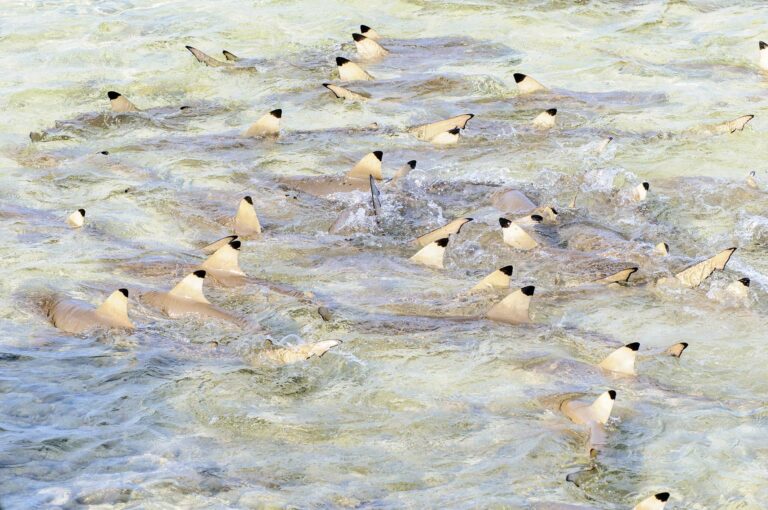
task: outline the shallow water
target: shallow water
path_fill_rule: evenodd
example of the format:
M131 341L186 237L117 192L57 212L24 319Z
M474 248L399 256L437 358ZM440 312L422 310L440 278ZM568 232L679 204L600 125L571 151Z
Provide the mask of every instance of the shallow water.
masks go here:
M170 1L5 2L0 24L0 102L6 119L0 126L0 256L4 262L0 333L0 503L5 508L528 508L543 501L629 509L644 497L666 489L673 494L668 508L758 509L768 500L766 305L768 227L767 194L745 186L751 170L766 190L768 78L756 65L768 6L756 1L493 2L398 1L375 5L359 1L188 2ZM206 287L210 301L249 320L244 330L218 322L167 319L133 297L144 291L168 288L204 259L200 247L231 232L227 220L245 194L252 195L265 232L242 245L240 266L256 279L243 288ZM379 224L361 214L340 236L327 231L345 207L370 200L364 191L319 198L285 188L285 177L340 175L371 150L383 150L386 177L412 158L419 164L398 190L381 190L384 213ZM38 303L52 292L96 304L118 287L129 287L135 331L70 336L51 327ZM538 229L543 248L523 253L503 245L490 193L511 186L560 211L559 224ZM490 271L514 264L513 287L536 284L531 326L448 320L440 315L480 315L505 293L469 297L463 293ZM335 56L356 57L350 35L361 22L378 29L391 56L366 68L378 80L349 86L373 97L363 104L339 102L319 84L335 80ZM557 402L572 394L592 398L610 387L619 392L604 451L592 462L585 452L586 433L556 411ZM445 271L411 265L415 237L459 216L475 217L448 246ZM333 339L344 343L319 359L283 367L249 363L268 337L281 345ZM730 246L739 247L727 267L693 291L655 287L654 280ZM682 340L691 344L681 359L641 356L636 378L609 375L592 367L614 348L635 340L646 355ZM475 113L457 146L437 149L404 133L406 127L467 112ZM183 47L188 43L216 56L223 48L255 61L251 71L202 67ZM284 112L279 140L244 140L237 135L258 117L278 106ZM757 116L742 133L709 137L690 131L747 114ZM629 265L641 267L627 287L573 286ZM147 113L117 115L108 113L107 90L118 90ZM519 97L512 73L527 72L553 90ZM557 128L542 134L529 125L541 109L558 107ZM746 302L728 300L722 289L744 275L753 281ZM70 230L63 220L79 206L87 210L85 228ZM651 183L647 201L630 202L629 190L643 180ZM564 477L594 464L599 469L577 487ZM274 291L277 285L315 294L312 300ZM663 240L672 248L668 259L653 255L652 247ZM327 323L315 311L320 303L335 313ZM616 139L599 155L594 149L609 134ZM46 140L30 144L28 132L46 132Z

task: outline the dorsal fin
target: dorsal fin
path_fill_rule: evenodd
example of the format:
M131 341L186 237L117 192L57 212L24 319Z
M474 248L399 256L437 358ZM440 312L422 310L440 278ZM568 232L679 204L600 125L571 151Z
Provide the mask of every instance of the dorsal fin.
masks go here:
M374 151L364 156L347 174L347 178L367 179L369 176L373 176L376 180L383 180L382 165L382 161L383 155L382 151Z
M680 358L683 352L688 348L689 344L685 342L680 342L671 346L664 351L664 354L678 358Z
M120 289L115 291L96 309L96 313L105 317L115 324L128 329L133 329L134 327L128 316L128 289Z
M635 370L634 366L637 352L639 348L639 343L633 342L617 349L607 356L598 366L604 369L614 372L631 375L635 375Z
M341 57L336 57L336 63L340 78L343 81L370 81L374 79L371 75L364 70L357 64Z
M222 52L226 60L235 62L240 60L240 58L232 53L226 50L223 50Z
M464 129L468 121L474 117L474 114L468 113L467 114L463 114L443 120L427 124L412 127L408 129L408 132L420 140L427 141L431 140L436 136L451 129L456 128Z
M610 417L616 396L616 392L612 390L609 390L600 395L589 407L589 414L594 417L595 420L605 425Z
M424 247L411 257L410 260L417 263L431 267L440 269L444 268L444 256L449 239L446 237L434 241Z
M66 223L71 227L75 228L79 228L84 225L85 209L79 209L71 213L67 218Z
M647 182L642 182L632 189L631 194L631 198L635 201L642 201L646 199L648 191L651 185Z
M458 143L460 136L461 129L457 127L455 127L447 131L440 133L431 139L430 142L435 145L450 145Z
M595 151L597 154L601 154L608 146L613 140L615 138L612 136L608 136L602 140L596 148Z
M465 224L474 220L471 218L458 218L439 228L431 231L417 238L417 243L421 246L425 246L433 242L438 239L448 237L452 234L457 234Z
M538 129L542 129L544 130L553 128L556 123L557 108L553 108L544 111L539 114L533 121L533 126Z
M669 492L661 492L663 493L658 493L645 499L637 505L635 506L633 510L663 510L670 496Z
M109 91L107 95L110 101L111 109L112 111L117 113L134 112L139 111L139 109L118 92L113 91Z
M358 54L362 59L369 60L382 58L389 54L390 52L373 39L358 33L353 33L352 35L356 48Z
M239 249L241 245L239 240L234 240L220 248L201 264L202 268L209 271L217 270L226 271L244 274L239 265Z
M515 73L514 76L515 81L518 87L519 93L522 95L528 94L539 91L548 90L542 84L533 78L527 75L520 73Z
M529 310L530 302L535 290L535 286L526 286L515 291L506 296L503 300L493 306L487 313L487 318L494 321L512 324L518 324L530 322Z
M197 270L183 278L169 293L169 295L180 298L189 299L198 302L210 304L203 294L203 285L206 274L206 270Z
M753 189L758 189L759 185L756 178L756 173L753 169L748 175L746 179L746 182L749 187Z
M732 247L722 251L712 257L691 266L675 275L675 278L684 285L693 288L698 286L716 270L723 270L727 264L736 248Z
M341 341L337 340L324 340L326 341L321 341L310 344L310 345L307 351L308 358L315 357L322 357L326 353L332 348L337 346L341 344Z
M665 242L661 242L656 245L654 249L654 253L663 256L668 256L669 254L669 245Z
M725 123L728 132L733 133L737 131L742 131L747 124L754 118L754 115L750 114L748 115L744 115L735 119L729 121Z
M505 244L521 250L531 250L538 246L537 241L518 225L505 218L499 218L499 222L502 229L503 240Z
M543 221L550 223L557 223L558 217L558 212L554 207L550 206L542 206L537 208L532 212L542 217Z
M254 207L252 198L250 196L246 196L239 202L237 212L234 221L234 231L236 235L246 237L255 234L260 234L262 229Z
M768 44L763 41L759 41L758 45L760 58L759 61L759 66L764 70L768 70Z
M363 94L356 92L350 90L344 87L328 83L323 83L323 86L333 93L336 98L343 99L347 99L355 101L365 101L370 98Z
M401 167L393 176L388 183L391 185L396 185L399 180L403 179L415 168L417 163L416 160L411 160Z
M611 275L595 280L595 283L605 284L618 283L628 282L632 274L638 271L638 267L630 267L617 272Z
M282 109L275 109L265 114L247 129L243 134L244 137L279 136L280 128L280 120L282 116Z
M191 46L187 45L186 49L192 53L199 62L212 67L220 67L232 65L230 62L222 62Z
M377 40L381 38L381 37L375 30L370 27L366 25L360 25L360 33L366 36L367 38Z
M231 236L226 236L211 243L203 247L202 251L207 254L211 254L220 248L237 239L239 237L236 235L229 235Z
M494 271L485 277L476 285L469 292L479 292L487 290L508 289L509 287L514 266L508 265Z

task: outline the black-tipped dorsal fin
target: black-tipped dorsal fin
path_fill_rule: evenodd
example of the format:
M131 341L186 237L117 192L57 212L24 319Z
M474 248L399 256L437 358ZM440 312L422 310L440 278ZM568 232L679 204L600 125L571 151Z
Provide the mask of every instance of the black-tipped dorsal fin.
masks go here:
M512 324L520 324L530 322L529 310L530 302L535 290L535 286L527 286L514 291L506 296L503 300L493 306L487 313L487 318L494 321Z
M279 136L280 130L280 120L282 116L282 109L275 109L263 115L243 133L243 137L254 137Z
M471 218L458 218L445 225L429 232L417 238L417 241L420 246L425 246L438 239L450 236L450 235L459 233L462 227L467 223L474 220Z
M611 275L595 280L595 283L605 284L618 283L623 283L628 282L632 274L638 271L638 267L628 267L630 268L623 269Z
M526 75L522 73L515 73L514 78L518 88L520 94L523 95L545 90L547 89L539 82L530 76Z
M494 271L485 277L469 291L472 292L480 292L492 290L508 289L510 285L512 272L513 272L513 266L507 265Z
M336 62L339 76L342 81L372 81L374 78L357 64L343 57L337 57Z
M604 424L609 420L617 393L613 390L609 390L600 395L592 404L588 405L582 402L569 400L562 403L560 407L561 411L572 421L577 424L586 424L592 421Z
M188 45L184 47L189 51L190 51L199 62L211 67L220 67L227 66L231 65L231 62L223 62L216 59L210 56L198 49L194 47Z
M639 343L635 342L621 347L609 354L598 366L606 370L627 375L635 375L635 366L636 355L639 348Z
M239 237L236 235L229 235L231 236L226 236L215 241L203 247L202 250L204 253L209 254L213 253L220 248L228 244L232 241L236 240Z
M538 246L538 242L519 225L505 218L499 218L499 223L502 229L503 241L506 244L520 250L530 250L535 248Z
M377 180L383 180L382 165L383 151L374 151L367 154L347 173L347 178L366 179L370 176L372 176Z
M670 495L668 492L662 492L651 496L645 499L635 506L633 510L663 510L665 506L669 499Z
M323 86L329 90L336 98L341 99L355 101L366 101L369 97L361 93L355 92L344 87L337 85L329 83L323 83Z
M433 241L421 249L409 259L412 261L433 268L444 269L444 257L447 245L448 245L448 237Z
M712 257L691 266L675 275L675 278L685 286L693 288L698 286L716 270L723 270L737 248L733 247L722 251Z
M389 51L383 47L374 39L362 34L354 33L352 35L356 48L357 52L361 59L366 60L374 60L382 58L389 54Z
M689 344L685 342L680 342L671 346L664 351L664 354L678 358L680 358L685 350L688 348Z
M198 270L186 276L169 292L169 295L202 303L209 303L203 293L203 284L206 273L204 270Z
M240 200L234 221L234 231L236 235L247 237L255 234L259 234L263 231L254 207L252 198L249 195Z
M415 126L408 129L408 132L420 140L429 141L441 133L446 132L455 128L465 129L468 121L474 117L474 114L466 113L447 119L426 124Z
M362 24L361 26L360 24L360 33L366 37L370 39L374 39L377 40L381 38L381 36L372 28L366 25Z
M222 52L226 60L235 62L240 60L241 59L234 54L226 50L223 50Z
M116 327L120 327L133 330L134 326L128 316L128 289L118 289L111 294L96 310L97 314L106 319Z
M116 113L136 112L140 110L132 103L119 93L114 91L109 91L107 94L110 101L111 110Z
M228 243L220 247L199 266L206 271L225 271L242 275L244 274L239 265L239 250L241 243L237 240L233 240Z

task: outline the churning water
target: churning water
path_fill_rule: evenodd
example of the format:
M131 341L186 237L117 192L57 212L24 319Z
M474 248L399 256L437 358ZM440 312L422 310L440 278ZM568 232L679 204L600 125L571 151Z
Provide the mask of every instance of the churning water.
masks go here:
M0 506L11 508L531 508L546 501L623 509L656 492L670 491L669 509L758 509L768 502L768 338L767 75L758 68L758 40L767 38L768 5L759 1L371 1L5 0L0 13L0 106L0 256L3 262L0 334ZM239 263L252 278L244 287L205 286L210 301L246 320L245 327L188 317L172 321L134 297L149 290L169 288L205 258L199 247L230 233L229 220L242 196L251 195L265 232L243 243ZM354 214L338 234L327 231L345 207L370 201L365 191L317 197L290 188L285 179L340 175L373 150L382 150L385 178L411 159L419 164L397 188L382 188L382 217ZM53 293L97 304L119 287L128 287L134 330L70 335L53 328L39 303ZM539 248L525 252L503 245L492 194L511 187L559 211L557 224L538 227ZM391 55L365 67L377 80L349 85L371 98L361 103L339 101L320 84L338 80L334 57L357 58L351 36L362 22L378 30ZM514 266L512 288L536 285L529 326L443 317L481 315L506 293L466 294L480 278L508 263ZM603 450L593 460L586 451L587 432L557 411L559 402L572 395L590 400L609 388L618 393ZM414 237L463 215L474 218L449 244L443 271L413 264ZM655 281L732 245L738 248L727 267L693 289L658 286ZM267 338L282 346L324 340L344 341L323 357L284 366L257 361ZM474 114L458 144L440 148L406 134L406 127L470 112ZM613 348L640 341L637 377L617 376L594 368ZM246 127L273 108L283 108L280 138L262 140L239 137ZM251 63L238 68L204 67L184 48L188 43L214 56L227 49ZM624 287L578 285L628 266L640 267ZM712 136L700 128L754 113L745 130ZM145 112L109 114L108 90L119 91ZM529 73L551 90L519 96L513 74ZM541 132L530 121L547 108L558 108L556 128ZM747 299L734 299L724 289L743 276L752 279ZM71 230L64 219L81 206L87 210L85 227ZM676 342L691 344L680 359L653 354ZM643 181L651 183L646 201L634 202L630 190ZM670 245L668 258L652 252L660 241ZM322 304L334 315L326 322L315 311ZM608 135L615 138L601 153L595 150ZM761 189L746 186L752 170Z

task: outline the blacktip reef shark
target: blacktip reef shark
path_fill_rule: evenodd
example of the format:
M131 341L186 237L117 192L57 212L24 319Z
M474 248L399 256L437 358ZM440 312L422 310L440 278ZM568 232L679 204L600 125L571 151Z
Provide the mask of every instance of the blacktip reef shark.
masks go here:
M78 334L97 329L122 329L131 330L135 328L128 316L128 290L123 288L113 292L99 307L94 308L89 304L78 300L50 298L44 301L43 308L53 325L59 329L69 333Z
M759 67L764 70L768 72L768 44L763 41L759 41L758 45L759 51Z
M730 120L711 125L698 126L687 130L682 133L685 135L711 135L730 134L743 130L746 125L755 117L751 114L747 114ZM536 93L549 92L550 89L531 76L521 73L516 73L513 75L517 86L519 95L524 96ZM542 117L543 114L536 118L542 122L546 122L546 118ZM763 48L761 45L761 63L763 60ZM764 57L768 62L768 56ZM554 125L554 119L551 124Z
M334 193L354 191L365 191L369 186L369 177L373 177L377 181L383 180L382 163L383 151L374 151L367 154L348 172L342 176L303 177L283 178L279 181L287 188L301 191L314 196L326 196Z
M178 119L183 119L195 114L200 114L203 109L195 108L190 106L172 107L157 107L141 109L119 92L112 90L107 92L111 114L99 112L82 114L72 120L56 121L55 127L38 132L30 132L29 137L32 142L68 140L78 136L86 136L94 129L105 129L127 119L132 119L137 122L150 120L154 123L162 123L167 129L178 129L183 125L178 125Z
M223 49L222 53L224 57L223 61L212 57L204 52L192 46L188 45L184 47L196 58L198 62L210 67L241 70L248 70L255 71L260 62L254 59L241 58L229 51Z
M165 292L153 291L142 294L140 299L151 306L159 309L168 316L172 318L178 318L187 315L196 315L201 317L218 319L240 325L242 321L235 316L212 305L205 297L203 293L203 283L207 274L206 270L196 270L182 279L172 290Z

